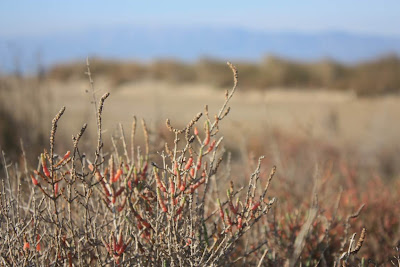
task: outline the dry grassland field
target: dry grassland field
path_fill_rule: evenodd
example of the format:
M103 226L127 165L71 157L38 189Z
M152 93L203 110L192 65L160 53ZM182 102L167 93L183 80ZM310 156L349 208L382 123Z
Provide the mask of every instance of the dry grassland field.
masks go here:
M54 177L46 175L46 156L38 157L36 146L50 135L52 120L63 105L67 110L58 122L55 153L62 155L68 150L73 151L71 136L77 134L84 123L88 123L87 131L82 138L81 149L86 156L80 155L81 165L91 168L98 139L94 98L98 108L101 96L110 91L110 96L105 100L102 117L102 133L105 161L103 166L100 162L95 177L109 177L110 183L94 184L98 204L84 210L96 220L98 215L104 216L109 224L100 226L93 223L93 229L81 228L89 222L80 209L73 211L76 218L86 218L76 230L69 230L74 224L68 216L65 204L54 204L64 199L46 198L46 210L56 209L67 225L60 228L51 212L42 216L50 218L46 223L36 225L23 236L8 234L9 240L19 240L21 247L4 258L20 263L25 262L68 264L143 264L198 264L250 266L365 266L372 264L388 266L400 256L400 182L400 95L358 96L349 90L338 90L298 88L270 88L266 91L241 88L239 64L239 85L229 104L230 112L221 122L216 138L224 136L223 142L215 153L223 158L218 174L212 174L212 166L218 161L205 156L210 165L199 165L192 181L191 193L173 186L181 179L177 171L187 176L191 165L187 167L189 156L181 144L186 142L183 136L177 153L183 153L178 162L174 159L163 163L160 156L166 142L174 148L174 135L166 127L165 122L168 117L173 127L182 129L200 111L204 115L196 125L202 139L207 133L204 111L207 104L211 123L224 102L226 89L198 83L179 83L145 80L114 85L105 77L94 74L94 94L86 77L66 81L6 78L1 81L0 104L19 130L13 133L9 140L14 140L16 134L23 135L29 171L21 175L22 186L34 196L45 191L32 188L34 184ZM129 147L133 116L137 117L136 143L141 146L142 158L133 159L124 154L119 123L123 126ZM193 210L203 209L196 202L188 202L182 195L187 194L192 199L194 191L206 195L204 217L191 217ZM134 191L125 191L131 174L142 176L150 191L139 186ZM42 234L42 247L59 246L47 252L26 248L27 243L34 247L37 230ZM190 149L190 158L202 153L209 143L204 140ZM15 147L6 161L18 162L23 167L19 148ZM271 182L265 202L255 202L250 194L262 195L264 187ZM79 231L101 236L89 240L76 238ZM181 212L191 219L187 221L175 218L176 224L171 225L170 217ZM142 117L146 122L149 133L143 133L140 126ZM91 186L83 184L75 187L83 192L92 190ZM177 208L174 197L175 188L183 211ZM200 181L210 181L208 193ZM149 138L150 152L145 149L145 138ZM64 174L60 184L65 185L69 174ZM158 167L174 163L169 171ZM108 173L119 167L120 173L114 176ZM45 231L46 227L58 231L56 235ZM38 153L50 147L45 141ZM164 182L159 182L158 172L165 178ZM115 244L123 235L125 243ZM53 179L49 184L50 191L56 183ZM258 157L265 156L258 168ZM89 255L79 246L87 246ZM241 186L246 187L242 193L237 192ZM121 213L116 213L114 207L121 208ZM276 167L275 177L269 173ZM115 200L114 194L125 196ZM118 181L120 174L126 182ZM222 206L215 201L221 197ZM204 220L208 216L213 216L211 221ZM111 137L117 143L113 148ZM152 168L151 161L157 162Z
M240 82L235 96L231 102L231 112L222 128L229 141L237 143L251 137L264 138L268 132L277 129L287 134L305 138L315 138L331 144L354 147L364 153L369 153L386 148L399 149L398 140L400 133L400 96L392 95L376 97L357 97L353 92L324 90L275 88L264 91L241 90ZM97 99L106 92L111 92L104 114L104 127L111 136L114 129L118 129L118 124L122 123L125 127L130 127L133 115L144 119L153 127L164 125L165 119L169 118L178 125L183 126L196 114L203 111L206 104L209 106L210 114L215 114L224 98L224 89L213 87L209 85L189 84L173 84L164 82L148 81L124 84L111 89L107 80L95 77L95 86ZM62 105L68 109L60 127L67 129L59 131L70 137L70 131L79 128L84 122L89 122L95 117L91 91L87 79L69 82L52 81L41 84L40 99L44 108L42 121L50 121ZM8 106L17 117L22 116L34 105L26 95L35 94L30 87L22 89L30 92L21 95L17 89L10 92L4 92L3 105Z

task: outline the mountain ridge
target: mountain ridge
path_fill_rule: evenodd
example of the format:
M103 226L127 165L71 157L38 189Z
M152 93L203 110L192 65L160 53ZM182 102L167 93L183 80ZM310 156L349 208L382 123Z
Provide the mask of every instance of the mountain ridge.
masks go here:
M400 55L400 37L380 36L368 34L358 34L339 31L331 31L311 33L306 33L290 31L282 32L248 30L240 28L182 27L154 26L120 26L98 29L90 29L72 32L63 32L34 36L4 37L0 36L0 57L2 61L0 71L9 71L16 67L16 59L22 71L32 71L39 62L46 67L66 61L79 60L89 57L97 57L117 59L147 61L162 58L172 58L183 61L195 61L201 58L206 57L227 60L261 61L266 55L273 55L293 60L306 61L313 61L328 58L344 63L354 63L371 59L390 53Z

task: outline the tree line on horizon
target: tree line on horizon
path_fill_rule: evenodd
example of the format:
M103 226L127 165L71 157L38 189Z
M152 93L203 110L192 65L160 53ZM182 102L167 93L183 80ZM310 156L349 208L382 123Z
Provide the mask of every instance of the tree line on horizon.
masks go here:
M345 64L329 59L324 59L312 62L303 62L272 56L265 57L261 62L235 62L240 68L241 81L240 85L243 90L263 90L280 87L285 88L304 88L346 90L352 90L358 95L368 96L398 93L400 89L400 59L395 53L375 59L355 64ZM96 58L91 60L92 73L109 78L113 86L118 86L125 83L146 80L157 80L175 83L199 83L210 84L211 86L224 88L229 86L231 82L231 76L225 66L225 62L221 60L206 58L201 59L193 63L188 63L172 59L162 59L149 63L143 63L131 61L121 61ZM47 78L64 81L83 78L86 66L81 62L71 62L54 65L45 72Z

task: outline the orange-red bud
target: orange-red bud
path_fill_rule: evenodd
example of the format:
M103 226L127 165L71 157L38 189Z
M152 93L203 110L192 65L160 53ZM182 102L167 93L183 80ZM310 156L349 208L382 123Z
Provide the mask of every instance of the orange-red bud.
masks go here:
M63 158L63 160L65 160L69 157L71 152L69 151L67 151Z
M197 164L197 169L198 171L201 167L202 163L202 157L200 154Z
M27 243L25 240L23 247L23 250L26 251L30 249L30 245L28 241Z
M242 227L242 217L239 216L238 219L238 229L241 229Z
M32 175L31 176L32 182L35 186L39 184L37 179Z
M185 170L187 170L191 167L193 162L193 158L191 157L190 157L187 162L185 166Z
M161 195L161 192L159 188L157 188L157 196L160 206L165 214L168 211L163 199Z
M165 192L167 191L158 174L158 173L154 167L154 171L155 179L156 179L158 188L160 188L161 191Z
M122 170L120 169L119 168L116 174L111 181L113 183L118 181L122 173Z
M213 140L210 145L208 149L207 148L207 153L211 152L214 148L216 143L216 140Z
M256 202L251 209L254 213L255 212L259 206L260 204L260 202Z
M45 155L43 154L41 154L42 167L44 174L48 177L50 177L50 173L48 169L46 164Z
M56 183L54 185L54 197L56 197L58 193L59 185L60 184Z

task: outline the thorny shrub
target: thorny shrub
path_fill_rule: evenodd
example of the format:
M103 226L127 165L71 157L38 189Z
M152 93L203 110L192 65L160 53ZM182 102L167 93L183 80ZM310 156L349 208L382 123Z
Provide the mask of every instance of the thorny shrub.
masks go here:
M276 207L277 198L270 196L268 189L276 171L274 166L267 175L261 175L261 156L245 187L238 187L232 182L225 186L224 181L230 179L227 164L223 163L224 149L222 145L223 137L219 137L219 124L229 113L228 103L237 88L237 72L235 67L228 63L233 72L234 82L233 89L225 93L225 101L217 115L211 117L206 106L204 114L200 113L182 129L173 128L169 119L166 124L174 139L173 144L165 144L164 150L152 155L146 123L142 120L146 148L135 147L136 117L133 122L129 148L121 125L121 140L113 140L114 150L109 152L103 151L102 126L102 114L105 101L110 94L103 95L96 107L98 136L97 145L92 157L79 150L79 142L87 127L86 123L73 139L71 152L56 154L55 137L58 124L65 110L61 109L52 122L49 150L41 153L37 170L29 171L25 160L23 168L8 164L3 151L3 158L6 177L1 180L0 213L1 230L0 254L2 265L13 266L91 266L217 266L240 265L293 266L297 264L331 266L363 265L365 260L356 258L366 239L367 229L359 227L360 238L349 232L350 221L359 215L362 208L345 218L338 218L333 215L326 221L319 219L324 210L319 207L317 182L307 211L291 212L278 216ZM343 229L337 229L337 224L343 224ZM226 190L226 195L221 193L219 189ZM92 84L89 68L89 78Z

